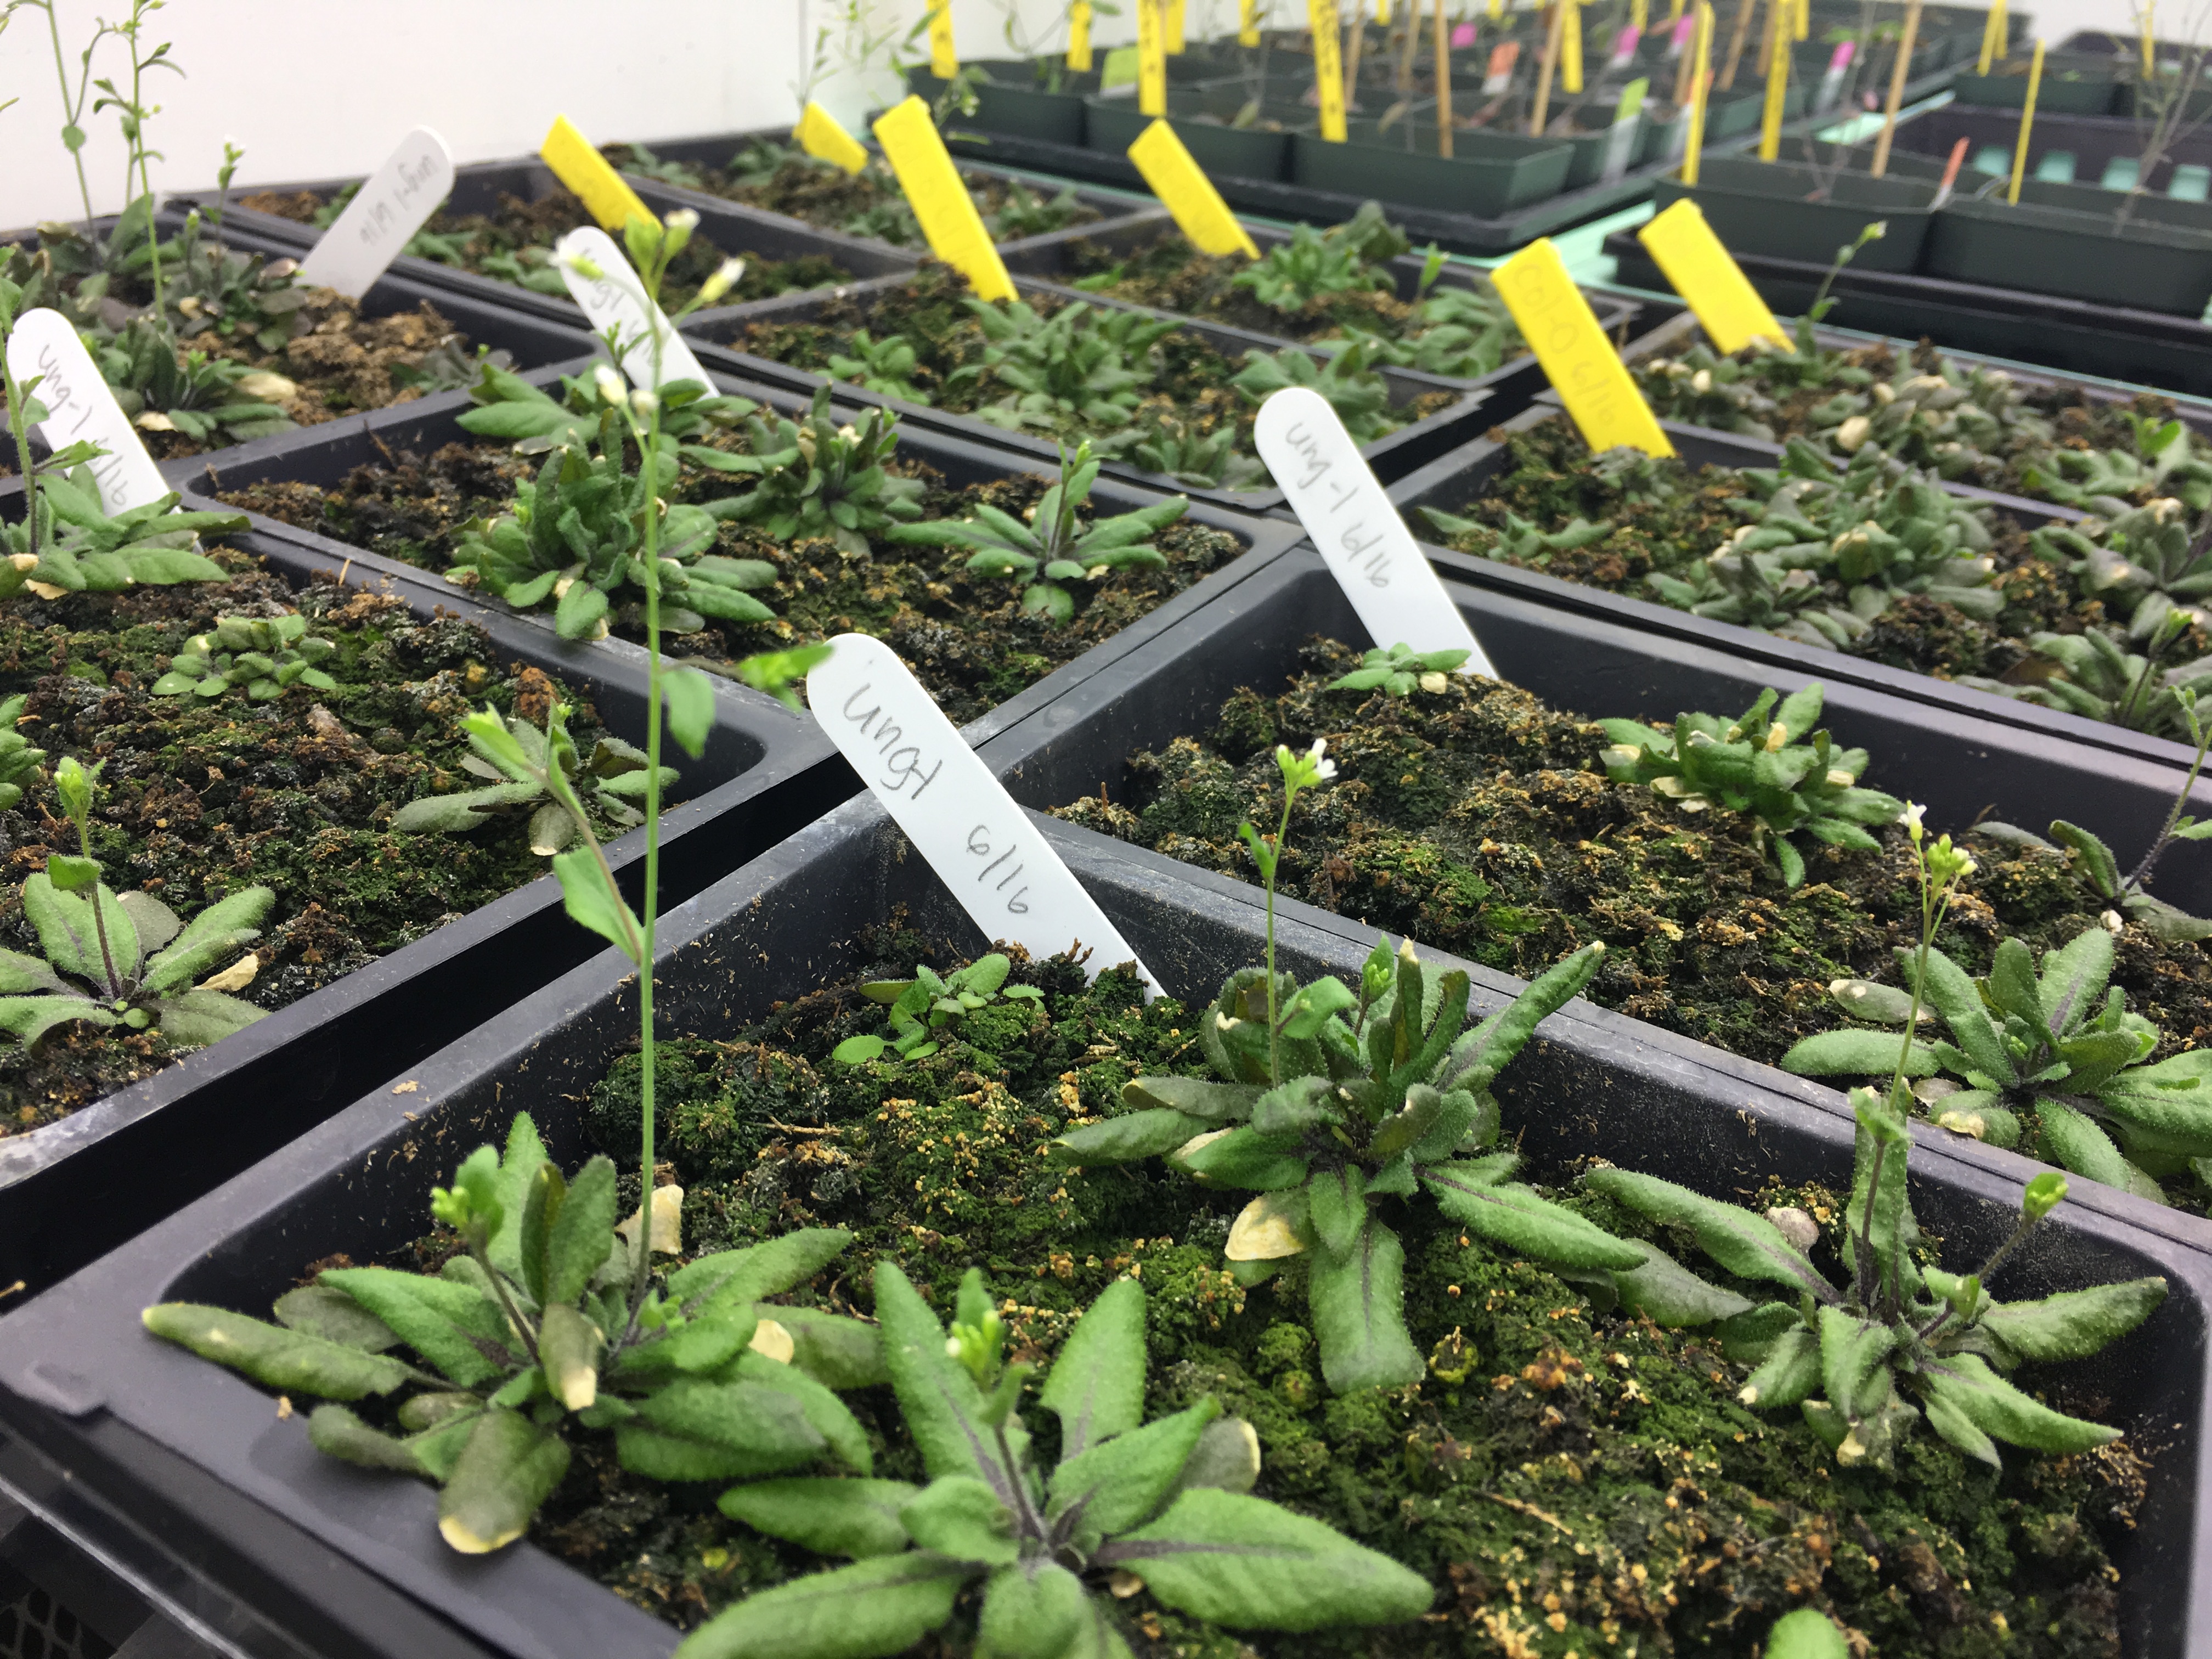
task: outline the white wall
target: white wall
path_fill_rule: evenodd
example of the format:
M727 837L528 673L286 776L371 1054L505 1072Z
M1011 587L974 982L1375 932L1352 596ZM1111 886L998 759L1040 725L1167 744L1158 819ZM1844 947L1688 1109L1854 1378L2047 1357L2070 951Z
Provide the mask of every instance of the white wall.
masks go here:
M166 159L155 163L156 187L186 190L211 185L226 137L246 148L241 184L366 173L409 126L434 125L464 163L532 152L555 113L565 113L594 140L653 139L788 123L821 27L830 25L833 69L848 0L172 0L152 18L152 40L170 40L186 76L155 76L150 94L165 107L148 130ZM0 40L0 96L21 100L0 117L0 228L78 212L76 175L58 137L60 106L43 13L20 13ZM1063 0L952 0L956 42L963 58L1003 55L1006 4L1015 4L1030 38L1048 51L1065 42ZM2130 27L2129 0L2017 0L2052 43L2077 27ZM121 143L112 114L88 119L85 155L95 210L110 211L123 201ZM816 95L849 125L900 89L895 78L835 70ZM72 68L98 13L120 12L119 0L58 0L64 50ZM1236 0L1188 0L1187 27L1194 37L1233 26ZM1093 40L1101 48L1133 40L1134 0L1120 0L1122 16L1097 19ZM891 24L921 16L922 0L857 0ZM123 52L110 40L95 61L95 74L121 73ZM2160 13L2202 11L2203 0L2163 0ZM1275 18L1304 12L1297 0L1270 0Z

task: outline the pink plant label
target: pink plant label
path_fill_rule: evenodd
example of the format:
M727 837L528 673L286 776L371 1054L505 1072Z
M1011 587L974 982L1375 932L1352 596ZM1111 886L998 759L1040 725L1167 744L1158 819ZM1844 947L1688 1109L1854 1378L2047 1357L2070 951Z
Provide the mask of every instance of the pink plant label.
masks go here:
M1474 46L1477 40L1477 28L1474 23L1462 23L1455 27L1451 33L1449 44L1452 48L1466 48Z
M1639 32L1633 26L1624 27L1617 38L1609 61L1608 68L1620 69L1632 61L1640 39Z

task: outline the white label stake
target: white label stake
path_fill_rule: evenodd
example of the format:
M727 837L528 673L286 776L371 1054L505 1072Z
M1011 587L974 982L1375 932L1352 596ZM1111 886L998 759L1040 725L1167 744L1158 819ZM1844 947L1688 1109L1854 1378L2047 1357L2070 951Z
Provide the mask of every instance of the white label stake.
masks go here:
M1255 447L1378 647L1405 644L1419 652L1463 648L1470 653L1459 672L1495 678L1495 670L1330 404L1310 388L1291 387L1273 393L1263 404L1255 423Z
M661 383L693 379L712 389L713 383L665 313L647 305L641 283L623 252L603 229L587 226L568 233L555 246L556 264L576 303L585 311L595 334L604 340L611 326L623 346L619 366L633 385L657 388ZM572 267L570 258L580 255L602 272L599 278L586 277ZM661 337L659 377L653 376L653 333L657 326Z
M1089 974L1134 960L1148 994L1159 988L1150 971L1034 825L893 652L873 637L849 633L832 639L833 654L807 675L807 698L816 718L988 939L1016 941L1041 960L1080 944L1090 948Z
M39 431L50 448L58 452L82 441L94 443L108 452L88 462L105 511L112 516L160 500L171 490L73 326L58 312L40 307L21 315L8 340L8 368L19 381L39 378L33 395L48 413Z
M432 129L419 127L410 132L362 187L303 261L296 279L303 286L326 287L354 298L364 295L449 193L455 179L453 165L447 143Z

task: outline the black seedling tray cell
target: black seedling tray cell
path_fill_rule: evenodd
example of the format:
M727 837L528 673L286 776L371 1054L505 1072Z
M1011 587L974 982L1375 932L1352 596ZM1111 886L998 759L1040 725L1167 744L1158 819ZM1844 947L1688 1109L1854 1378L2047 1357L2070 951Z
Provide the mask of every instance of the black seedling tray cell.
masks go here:
M908 280L898 276L840 289L786 296L694 313L681 328L707 367L761 382L805 389L833 385L839 399L896 410L907 430L928 428L1009 453L1012 465L1056 468L1059 450L1051 440L1001 428L981 419L890 397L745 351L738 343L750 324L808 322L835 299L853 298L862 304ZM1489 389L1462 391L1458 383L1383 366L1376 370L1389 386L1394 407L1438 390L1461 391L1454 404L1393 431L1360 450L1386 482L1449 452L1492 419ZM1286 346L1322 359L1312 348L1237 329L1016 276L1015 286L1025 301L1080 301L1101 310L1137 311L1153 317L1176 317L1183 327L1237 363L1248 349L1272 353ZM1126 461L1103 460L1102 472L1164 493L1179 493L1255 514L1267 513L1284 505L1285 496L1272 483L1243 489L1184 485Z
M642 178L627 179L647 206L662 214L680 207L696 208L702 220L695 237L726 254L778 262L817 254L830 258L857 277L866 278L912 269L916 256L874 241L817 228L793 219L688 191L675 191ZM582 312L566 295L544 294L432 260L403 254L392 262L391 271L444 292L466 294L490 306L520 311L576 327L586 327ZM461 214L495 212L502 196L533 202L566 190L549 167L533 159L459 167L445 210ZM232 191L225 223L299 253L313 246L324 232L314 226L238 206L235 197L263 191L313 191L326 200L360 179L347 178L253 186ZM211 195L170 198L173 205L212 207Z
M246 1581L323 1651L395 1656L422 1651L387 1613L437 1614L457 1644L526 1659L589 1652L610 1659L665 1659L677 1633L526 1540L488 1559L456 1556L438 1538L435 1494L426 1484L344 1466L310 1449L302 1412L281 1419L261 1389L143 1331L140 1310L183 1298L257 1310L293 1283L301 1265L338 1250L368 1260L420 1235L430 1191L475 1145L501 1139L516 1109L531 1109L554 1158L572 1166L587 1152L579 1103L637 1035L629 964L607 952L398 1077L408 1095L386 1086L0 1323L0 1420L69 1465L78 1484L159 1526L217 1585ZM1551 1018L1500 1083L1507 1127L1543 1177L1592 1152L1733 1200L1766 1181L1848 1181L1854 1127L1838 1096L1576 1001ZM2137 1528L2113 1540L2129 1651L2159 1658L2212 1652L2208 1541L2196 1505L2207 1476L2205 1352L2212 1262L2141 1200L2099 1190L2063 1205L2007 1268L1999 1291L2017 1297L2153 1272L2169 1280L2166 1303L2142 1329L2066 1376L2115 1400L2114 1415L2154 1454ZM656 980L665 1030L719 1036L861 966L860 933L902 908L903 924L963 952L987 944L872 800L854 800L667 917ZM1265 934L1258 893L1041 818L1038 826L1171 993L1208 999L1228 971L1261 959ZM1914 1126L1914 1200L1923 1225L1960 1260L1993 1246L2009 1232L2030 1163ZM1283 907L1278 945L1293 972L1355 974L1373 941L1368 931L1296 903ZM1518 982L1474 966L1473 1015L1500 1008Z
M1086 243L1127 257L1162 236L1179 234L1171 221L1132 222L1097 230L1086 238L1063 238L1047 246L1030 248L1008 261L1014 274L1036 278L1066 297L1096 301L1102 297L1071 285L1077 276L1073 251ZM1527 353L1478 378L1455 377L1410 369L1398 371L1437 389L1486 390L1486 419L1494 420L1516 411L1548 383L1533 353ZM1584 291L1601 327L1618 340L1639 319L1643 307L1629 296ZM1397 297L1410 303L1418 292L1425 262L1422 255L1411 252L1391 262ZM1446 263L1438 272L1431 289L1475 288L1481 279L1467 266ZM1244 228L1263 254L1292 240L1291 232L1249 222ZM1278 348L1302 343L1286 337L1255 335ZM1154 308L1158 314L1187 314Z
M2212 328L2193 319L2008 289L1992 289L1918 275L1863 272L1846 266L1834 279L1835 320L1853 329L1908 339L1928 337L1946 349L1975 352L2196 397L2212 397ZM1830 272L1827 265L1738 254L1736 261L1772 310L1779 316L1801 316L1810 306ZM1621 286L1667 292L1667 279L1631 231L1607 236L1602 250L1615 258Z
M2061 150L2075 156L2074 179L2096 185L2110 161L2141 157L2148 132L2130 117L2052 113L2039 107L2030 126L2027 176L2033 177L2045 156ZM2001 149L2008 167L2018 141L2020 109L1951 104L1927 111L1897 125L1895 143L1903 150L1944 162L1959 138L1968 140L1966 167L1961 173L1960 187L1969 189L1984 176L1971 171L1975 156L1986 147ZM2177 165L2212 166L2212 129L2179 131L2151 176L2140 181L2146 188L2164 195ZM2122 196L2115 191L2112 205L2117 210Z
M425 1054L592 953L597 942L565 917L559 884L549 873L183 1060L49 1125L0 1139L0 1287L21 1280L34 1293L318 1122L408 1056ZM859 787L815 723L735 683L720 683L705 758L678 757L690 798L663 816L660 888L670 899L697 891ZM276 536L249 532L234 540L297 587L318 573L343 573L349 586L398 595L418 617L459 614L487 629L493 659L531 664L560 678L593 704L610 730L642 744L647 702L643 653L575 647L515 617L477 606L442 582L412 580ZM614 842L607 854L634 904L642 894L643 830ZM21 489L10 480L0 507L20 515Z

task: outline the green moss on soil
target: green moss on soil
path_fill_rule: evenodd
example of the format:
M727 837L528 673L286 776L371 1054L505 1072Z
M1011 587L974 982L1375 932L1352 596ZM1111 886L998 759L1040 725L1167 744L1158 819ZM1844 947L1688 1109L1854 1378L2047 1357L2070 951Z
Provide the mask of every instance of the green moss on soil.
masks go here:
M274 1011L542 875L546 863L528 851L524 816L502 817L468 835L399 835L388 827L394 811L421 795L474 787L481 781L461 770L460 717L486 704L538 717L558 686L538 671L501 662L482 631L456 618L420 623L398 601L320 584L296 594L247 556L219 549L210 555L237 573L229 581L13 602L0 610L0 696L27 695L21 732L54 763L64 754L104 763L92 842L112 887L149 890L185 919L237 888L259 884L276 892L243 1000ZM153 697L149 690L188 639L225 615L272 615L296 608L340 648L319 665L340 683L334 693L295 687L275 701ZM40 1127L181 1056L158 1032L101 1031L73 1024L33 1045L0 1044L0 1137ZM0 947L37 954L37 938L20 907L19 883L76 841L43 775L15 808L0 812ZM586 753L600 734L596 714L580 703L572 727Z
M1315 641L1290 689L1272 698L1242 690L1225 704L1212 732L1131 757L1117 789L1055 810L1058 816L1246 882L1256 877L1236 830L1240 819L1273 823L1281 799L1273 745L1326 739L1340 779L1298 799L1280 873L1281 892L1523 978L1596 939L1609 953L1586 994L1601 1005L1767 1064L1807 1034L1850 1024L1826 988L1839 976L1899 982L1893 949L1917 942L1920 908L1909 844L1900 827L1879 830L1880 854L1841 850L1800 836L1808 872L1802 887L1786 888L1743 818L1718 811L1691 813L1644 786L1612 782L1598 757L1609 742L1600 727L1498 681L1453 675L1443 691L1405 697L1326 689L1359 658L1349 647ZM1972 974L1986 973L1998 940L2018 936L2039 953L2100 924L2100 906L2072 878L2063 855L1973 842L1980 868L1964 883L1938 943ZM2163 942L2131 922L2117 935L2114 983L2165 1034L2159 1057L2212 1042L2212 963L2200 944ZM2202 1210L2203 1189L2185 1176L2167 1183L2172 1200ZM1670 721L1677 710L1607 708L1603 714ZM1881 757L1874 756L1864 781L1881 787Z
M1656 467L1677 489L1663 500L1632 495L1591 468L1589 451L1564 417L1556 417L1522 433L1492 432L1507 447L1507 461L1479 498L1448 509L1483 526L1474 532L1429 532L1450 547L1658 604L1646 575L1680 573L1718 549L1745 520L1730 503L1758 500L1733 469L1661 460ZM1965 675L2026 681L2051 668L2027 642L2037 631L2076 634L2108 624L2102 602L2081 599L2064 570L2036 558L2019 522L1999 511L1991 520L1995 569L1989 584L2005 599L1998 617L1986 623L1923 595L1897 599L1868 634L1842 649L1842 653L1945 678ZM1510 513L1547 533L1564 530L1576 519L1611 524L1610 532L1583 545L1524 556L1507 552L1502 535ZM2188 661L2212 649L2212 635L2194 626L2169 653L2172 661ZM1836 604L1846 602L1844 585L1832 579L1825 584Z
M758 652L856 630L879 637L898 652L956 724L975 718L1114 634L1244 550L1233 535L1183 521L1153 539L1169 562L1164 568L1127 570L1070 586L1078 608L1070 623L1057 627L1020 609L1021 582L969 573L967 551L874 542L868 559L854 559L825 539L778 543L751 525L724 524L715 551L775 563L780 580L756 595L777 613L777 621L757 624L710 623L697 634L663 636L667 652L710 665ZM221 493L231 504L441 573L467 522L505 511L515 482L535 474L539 459L515 456L501 445L450 445L425 458L409 452L355 470L334 489L279 481ZM925 518L964 517L981 501L1019 516L1039 500L1048 483L1028 474L954 489L918 460L895 462L893 470L928 482ZM702 500L742 494L750 486L687 467L676 498ZM617 635L642 641L642 621L631 606L613 619ZM718 446L742 449L742 433L715 438Z
M1150 1412L1170 1411L1208 1393L1255 1425L1265 1458L1260 1491L1417 1567L1437 1589L1426 1620L1386 1630L1303 1636L1228 1632L1178 1617L1140 1594L1118 1605L1140 1659L1330 1659L1753 1652L1778 1614L1806 1603L1833 1612L1883 1656L2116 1656L2118 1595L2105 1540L2125 1531L2142 1491L2142 1466L2123 1443L2092 1458L2010 1457L2001 1476L1921 1434L1892 1479L1838 1468L1796 1415L1761 1417L1733 1402L1743 1373L1698 1339L1601 1314L1553 1275L1468 1241L1426 1206L1398 1206L1409 1255L1407 1317L1431 1375L1416 1388L1330 1397L1321 1383L1295 1263L1283 1282L1242 1291L1223 1271L1220 1248L1245 1195L1205 1189L1152 1167L1063 1172L1039 1153L1067 1125L1117 1111L1119 1085L1138 1073L1202 1071L1176 1002L1140 1003L1129 975L1109 972L1088 989L1064 959L1015 968L1048 994L1043 1007L992 1007L929 1060L849 1069L829 1059L836 1042L882 1024L854 981L814 992L725 1041L673 1040L658 1048L667 1176L685 1182L685 1246L702 1253L818 1224L851 1228L857 1243L796 1300L866 1314L872 1263L896 1260L940 1310L970 1264L987 1273L1022 1357L1048 1363L1079 1312L1117 1276L1138 1276L1149 1294ZM722 1518L701 1493L638 1482L592 1437L533 1536L636 1604L687 1629L740 1596L826 1564ZM605 1151L634 1159L637 1117L634 1055L592 1093L589 1122ZM884 1389L847 1396L872 1434L880 1472L914 1479L920 1467ZM921 938L886 931L871 942L878 973L902 975L931 953ZM1837 1243L1838 1202L1812 1188L1759 1197L1808 1204ZM975 1608L965 1607L930 1655L968 1654ZM1633 1218L1593 1205L1593 1218L1633 1232Z
M574 194L558 190L534 201L502 194L496 210L488 214L434 213L408 246L407 253L565 299L568 289L550 261L553 246L567 232L597 223ZM726 257L742 256L748 259L745 274L723 302L733 303L853 280L853 274L823 254L783 261L760 258L744 246L718 247L715 238L732 239L718 227L702 227L674 263L663 291L663 303L670 311L686 304ZM265 191L240 197L239 205L307 223L319 223L328 210L344 198L306 192Z

